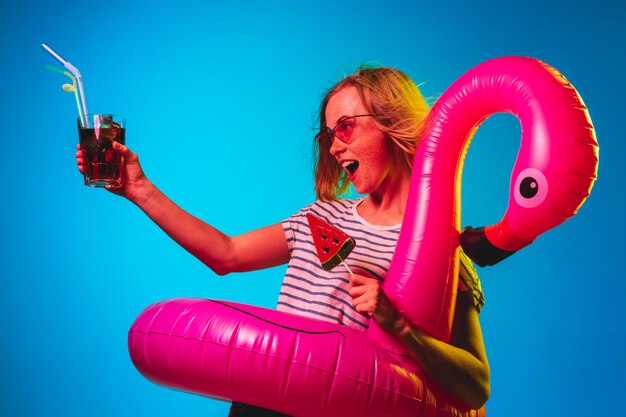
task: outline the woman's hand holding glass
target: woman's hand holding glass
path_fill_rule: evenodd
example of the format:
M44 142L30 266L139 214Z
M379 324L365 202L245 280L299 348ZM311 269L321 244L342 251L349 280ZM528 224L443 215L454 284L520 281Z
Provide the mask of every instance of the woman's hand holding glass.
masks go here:
M116 152L124 158L125 162L122 176L123 180L123 185L119 188L107 188L110 192L124 197L135 203L143 196L149 187L150 183L144 173L139 162L137 154L133 153L127 146L113 141L113 147ZM76 160L79 172L84 173L84 159L83 152L80 148L80 145L77 145Z

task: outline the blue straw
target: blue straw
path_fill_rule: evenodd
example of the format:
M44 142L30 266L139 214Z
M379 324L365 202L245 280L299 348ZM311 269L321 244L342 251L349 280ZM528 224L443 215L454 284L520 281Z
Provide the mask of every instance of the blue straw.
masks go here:
M83 112L78 94L78 91L76 87L76 79L70 72L59 69L50 65L46 65L46 68L56 72L60 73L69 77L72 81L72 85L66 84L63 85L63 90L67 92L73 92L75 97L80 122L82 127L83 121ZM66 89L66 85L72 88L72 90Z
M85 95L82 81L82 77L78 69L72 65L69 61L66 60L46 44L42 44L43 49L45 50L62 64L75 78L77 82L79 92L82 106L82 116L79 110L79 115L81 118L81 124L83 123L83 114L85 119L84 121L88 125L82 127L90 127L88 118L86 116L89 114L88 111Z

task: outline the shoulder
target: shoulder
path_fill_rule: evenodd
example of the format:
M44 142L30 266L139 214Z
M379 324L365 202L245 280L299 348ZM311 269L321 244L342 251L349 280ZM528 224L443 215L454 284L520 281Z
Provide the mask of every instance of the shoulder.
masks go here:
M302 208L299 212L295 213L292 217L303 217L310 213L328 222L332 222L338 219L344 218L351 215L353 212L353 208L361 199L336 199L334 200L318 200Z
M358 203L361 199L336 199L326 201L322 200L318 200L309 206L308 207L312 210L327 212L329 215L334 213L339 214L352 210L353 206Z

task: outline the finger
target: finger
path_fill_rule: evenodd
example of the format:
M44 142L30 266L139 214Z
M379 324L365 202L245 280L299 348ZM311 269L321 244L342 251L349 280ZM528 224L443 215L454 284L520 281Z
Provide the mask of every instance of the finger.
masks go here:
M364 304L360 304L360 305L355 306L356 311L361 314L369 315L371 317L373 314L372 310L365 305Z
M367 292L367 288L363 286L354 286L349 288L349 294L353 299L357 297L361 296Z
M356 274L352 274L350 278L350 287L355 286L359 286L364 285L366 281L364 276L363 276Z
M366 296L362 296L353 300L353 304L357 312L364 314L372 315L375 307L375 304L372 299Z
M352 302L353 306L357 307L357 312L359 307L364 305L369 299L363 295L360 295L360 296L353 298Z
M113 141L113 147L115 151L126 158L129 158L135 155L127 146L116 141Z
M129 152L129 148L126 146L122 144L117 141L113 141L112 145L113 145L114 150L119 153L122 154Z
M76 146L77 151L75 154L77 166L80 173L84 175L85 171L84 166L84 155L79 143Z
M376 278L357 274L353 274L355 275L351 276L351 280L354 280L355 284L361 285L368 284L380 284L380 281Z

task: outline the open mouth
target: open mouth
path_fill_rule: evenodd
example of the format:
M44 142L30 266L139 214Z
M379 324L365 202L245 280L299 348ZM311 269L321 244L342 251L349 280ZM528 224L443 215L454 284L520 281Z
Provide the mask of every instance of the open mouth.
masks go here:
M359 163L358 161L351 160L347 160L342 163L342 167L347 171L349 175L353 175L356 171L358 169Z

